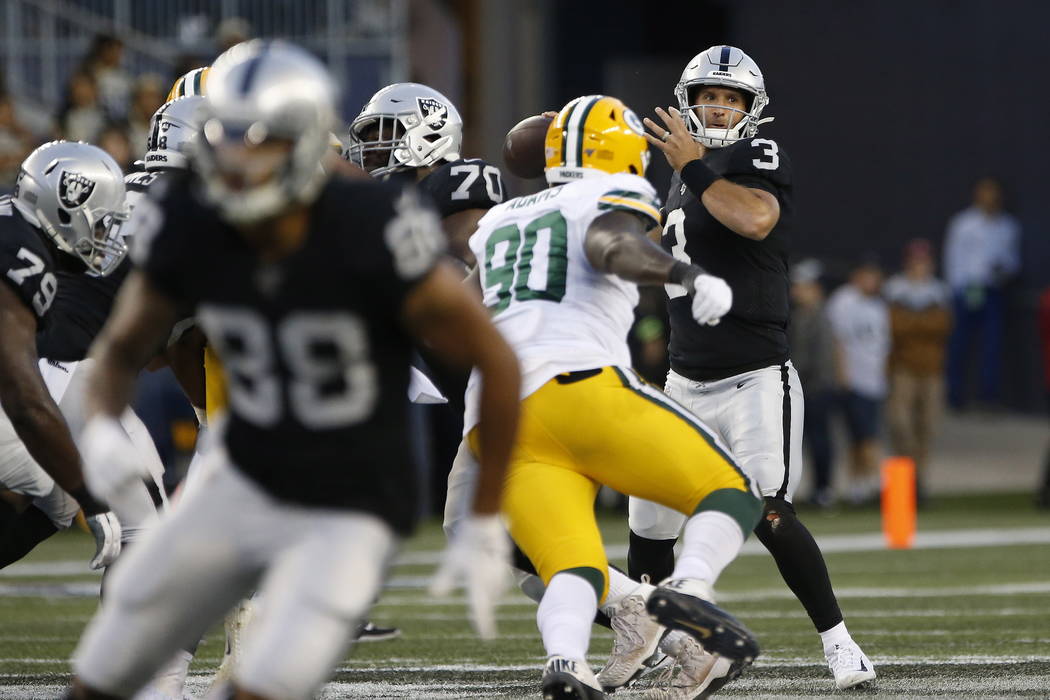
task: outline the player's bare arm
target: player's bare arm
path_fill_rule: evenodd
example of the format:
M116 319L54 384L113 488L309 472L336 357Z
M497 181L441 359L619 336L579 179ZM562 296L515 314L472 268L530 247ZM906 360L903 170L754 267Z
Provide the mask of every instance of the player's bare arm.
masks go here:
M516 434L518 421L520 373L516 356L490 321L486 310L447 264L439 264L429 276L415 287L406 300L403 311L405 320L412 332L422 339L444 360L466 366L477 366L483 378L481 401L480 459L481 469L473 511L480 516L498 513L504 475Z
M585 250L588 260L595 269L613 274L637 284L650 285L662 284L667 282L682 283L686 276L694 277L704 272L701 268L683 263L675 279L672 279L672 273L678 261L649 239L642 220L630 213L615 211L598 216L589 226L585 242Z
M474 208L453 213L442 218L442 227L446 235L450 252L468 266L476 265L476 260L468 245L468 240L477 228L478 221L487 213L487 209Z
M720 222L735 233L753 240L763 240L772 230L780 217L780 206L776 197L769 192L736 184L724 178L717 178L701 193L701 200L706 209ZM669 108L669 112L657 107L655 111L662 121L663 126L648 118L644 119L645 124L653 133L644 134L650 145L662 152L673 169L679 173L692 162L702 159L707 149L692 138L680 113L676 108Z
M175 303L155 288L140 271L136 270L129 275L116 300L113 312L92 348L91 356L96 362L89 380L87 412L89 416L101 413L115 418L121 414L131 398L135 380L139 372L154 355L165 340L175 320L177 312Z
M37 322L32 312L6 284L0 284L0 356L0 403L32 457L65 490L72 495L89 511L94 503L86 493L79 455L67 425L40 374L36 349Z

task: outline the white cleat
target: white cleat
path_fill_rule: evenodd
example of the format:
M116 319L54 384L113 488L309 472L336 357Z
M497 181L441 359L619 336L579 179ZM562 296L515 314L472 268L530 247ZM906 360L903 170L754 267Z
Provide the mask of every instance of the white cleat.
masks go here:
M190 653L184 650L179 650L169 663L162 667L146 686L140 690L133 696L133 700L184 700L184 687L188 669L193 657Z
M634 594L626 597L612 609L609 615L612 628L615 634L612 653L597 678L603 689L608 692L630 684L643 672L645 663L656 651L665 629L651 618L646 609L646 602L642 595Z
M542 678L542 697L546 700L602 700L608 697L600 688L597 679L585 660L579 659L571 659L561 656L550 656L547 661Z
M828 665L834 677L836 688L842 690L854 688L874 680L876 675L873 665L857 644L850 639L846 644L836 644L825 652Z
M690 700L709 697L723 687L726 683L739 675L740 668L734 668L733 662L723 657L710 654L692 637L680 632L671 632L660 645L660 649L674 659L674 664L652 682L657 686L646 691L641 697L645 700Z

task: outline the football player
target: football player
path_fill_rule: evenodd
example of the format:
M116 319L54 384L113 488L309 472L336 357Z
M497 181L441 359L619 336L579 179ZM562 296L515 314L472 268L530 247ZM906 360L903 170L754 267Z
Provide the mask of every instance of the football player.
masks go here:
M386 178L404 176L415 181L419 189L431 198L441 217L451 253L469 267L475 263L467 243L481 217L492 207L504 201L505 191L499 168L481 159L461 157L463 122L456 107L443 94L425 85L414 83L398 83L383 88L374 95L351 124L346 154L348 160L369 172L374 177Z
M695 265L679 262L646 238L646 232L660 223L659 200L643 176L649 159L640 120L617 99L596 94L571 101L550 125L546 141L548 190L498 205L482 218L468 244L478 261L477 273L485 302L497 327L516 350L523 369L521 429L506 479L503 510L511 535L537 569L546 587L537 613L538 624L548 656L541 684L545 699L606 697L585 659L592 622L599 603L607 602L608 566L592 507L600 484L661 502L688 518L683 553L674 572L660 586L646 591L645 607L662 624L698 636L709 649L745 665L757 654L757 643L745 628L711 603L711 585L737 553L759 517L760 505L746 478L716 438L684 408L641 380L631 369L627 338L638 296L637 284L679 283L688 291L692 315L698 323L716 323L731 305L731 293L725 283ZM478 375L471 374L464 427L472 450L478 450ZM646 639L651 654L662 634L654 624Z
M73 288L88 275L104 278L119 267L127 251L114 225L126 216L125 193L119 167L105 151L87 144L56 141L37 148L22 164L13 196L0 198L0 325L4 330L0 337L0 485L34 500L22 514L4 513L8 522L2 547L4 564L17 560L43 539L70 524L78 506L83 508L98 547L91 568L107 567L120 551L120 526L113 514L86 486L79 456L69 427L77 410L75 366L58 362L81 360L91 337L85 337L81 323L91 324L72 308L79 300ZM139 513L139 499L122 492L121 504L130 499L127 523L138 522L134 514L152 517L151 501L142 489L149 513ZM67 407L64 415L58 404Z
M418 508L403 408L413 336L424 338L442 355L478 366L484 377L483 476L466 539L455 557L487 570L501 570L506 544L497 514L502 478L517 422L518 369L513 353L457 278L439 259L442 242L437 219L410 192L389 184L333 177L318 165L325 155L337 97L329 74L313 56L286 43L255 41L232 47L211 66L200 148L194 149L192 172L138 205L132 223L140 266L131 274L96 348L92 416L84 435L86 457L134 479L125 439L112 422L128 398L132 378L170 328L180 304L189 302L227 369L230 402L221 445L209 451L204 480L116 570L107 604L86 631L76 655L73 697L128 697L178 648L200 637L206 627L258 583L267 604L253 624L233 683L236 698L311 698L343 654L377 594L399 539L411 530ZM493 605L491 592L472 591L472 601Z
M667 286L671 326L670 365L665 391L710 425L733 452L745 473L757 484L766 502L755 534L773 556L786 583L803 604L821 637L826 657L839 690L875 679L875 669L845 628L820 549L795 512L792 501L802 470L803 390L791 361L786 332L789 312L787 261L794 216L792 170L786 151L774 140L756 136L769 100L760 67L739 48L716 45L691 59L675 89L678 109L656 109L660 122L646 119L648 141L665 155L673 171L661 244L679 261L697 260L729 283L734 295L733 307L717 326L701 324L691 317L688 291L679 285ZM629 575L664 577L673 567L673 546L683 521L682 515L633 497L630 502Z

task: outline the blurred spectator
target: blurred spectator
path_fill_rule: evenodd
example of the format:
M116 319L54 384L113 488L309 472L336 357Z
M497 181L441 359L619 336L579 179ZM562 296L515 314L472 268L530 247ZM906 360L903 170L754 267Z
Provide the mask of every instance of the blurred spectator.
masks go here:
M814 469L814 485L810 500L815 505L827 508L833 501L832 478L832 445L830 431L830 421L836 390L835 355L835 341L825 308L825 295L820 279L823 270L818 260L808 259L800 262L793 267L791 293L793 305L789 327L789 345L793 364L799 374L805 396L803 434L803 445L809 449Z
M892 340L889 367L891 379L888 412L892 450L895 454L913 457L917 472L917 490L920 502L925 501L925 486L930 441L939 423L943 411L944 371L944 355L951 326L950 293L946 284L934 276L934 261L930 242L924 239L915 239L904 248L903 272L889 279L884 288L884 295L890 306L891 332Z
M165 95L164 88L159 77L153 74L146 74L136 79L132 95L131 104L128 114L128 131L127 136L131 144L132 153L135 158L140 158L144 156L146 148L146 143L149 133L150 120L158 108L163 104Z
M665 382L669 366L667 347L666 295L662 287L644 287L640 290L640 300L635 311L635 321L628 339L632 357L632 366L643 378L652 383L661 386Z
M99 105L95 81L89 73L79 72L70 77L64 105L60 111L57 120L60 137L68 140L95 143L107 120L104 110Z
M21 164L31 151L36 140L31 132L24 127L17 119L13 102L9 95L0 94L0 188L7 189L13 186Z
M1047 407L1050 411L1050 288L1046 288L1040 298L1039 309L1039 328L1042 341L1042 352L1044 371L1044 384L1047 400ZM1045 459L1043 479L1037 493L1037 505L1042 508L1050 509L1050 449L1048 449Z
M108 153L118 164L125 173L131 168L134 158L132 146L128 138L128 129L125 124L118 122L109 122L98 136L97 145Z
M218 51L220 54L235 45L251 38L251 25L246 19L239 17L230 17L222 21L218 26L216 32L216 42Z
M973 205L954 215L948 223L944 254L944 273L953 295L954 327L949 346L947 379L949 404L955 408L963 408L970 396L967 389L971 350L976 343L979 348L979 398L985 403L995 403L999 397L1004 311L1004 286L1020 267L1019 249L1020 229L1017 219L1002 210L1003 193L1000 183L988 176L978 181L974 188Z
M878 438L882 403L887 393L886 364L890 348L890 324L888 307L879 294L883 275L877 263L869 260L861 263L851 273L850 280L831 295L828 304L828 315L835 340L835 361L837 381L842 394L842 404L851 440L850 455L851 477L849 497L854 504L861 504L873 500L878 490Z
M127 111L131 79L121 66L124 47L123 42L117 37L106 34L95 35L92 45L82 62L79 70L92 76L97 86L99 103L111 117L123 117Z

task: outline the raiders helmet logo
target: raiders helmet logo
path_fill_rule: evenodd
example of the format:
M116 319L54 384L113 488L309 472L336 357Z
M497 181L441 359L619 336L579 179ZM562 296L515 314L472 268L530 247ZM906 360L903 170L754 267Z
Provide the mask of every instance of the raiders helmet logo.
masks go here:
M445 104L433 98L428 98L418 97L417 101L420 113L423 118L423 122L435 131L439 130L445 125L448 115L448 106Z
M93 192L95 186L95 182L80 174L73 171L62 171L58 191L60 203L68 209L74 209L84 204Z

